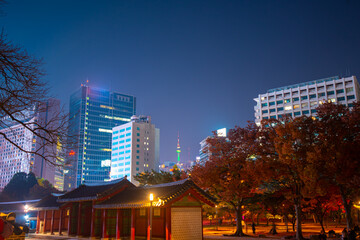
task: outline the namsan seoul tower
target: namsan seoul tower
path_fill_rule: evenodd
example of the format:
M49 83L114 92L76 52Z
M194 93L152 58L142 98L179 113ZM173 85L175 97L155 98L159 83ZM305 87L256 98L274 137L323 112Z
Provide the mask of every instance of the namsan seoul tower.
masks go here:
M178 134L178 139L177 148L176 153L177 151L177 159L179 165L180 162L180 154L181 150L180 150L179 135L179 131Z

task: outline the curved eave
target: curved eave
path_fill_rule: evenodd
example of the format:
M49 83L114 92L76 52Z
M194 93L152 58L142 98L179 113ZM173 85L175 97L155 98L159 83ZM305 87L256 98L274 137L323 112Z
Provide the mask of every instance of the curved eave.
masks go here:
M88 201L96 200L99 198L97 197L85 197L81 198L77 198L61 199L56 200L61 203L70 202Z
M98 204L100 205L94 205L94 208L97 209L117 209L134 208L146 208L150 207L150 203L140 203L138 204L108 204L104 205ZM153 203L153 207L162 207L165 205L162 203Z
M50 210L58 210L61 208L59 207L35 207L37 208L32 208L28 211L35 211Z

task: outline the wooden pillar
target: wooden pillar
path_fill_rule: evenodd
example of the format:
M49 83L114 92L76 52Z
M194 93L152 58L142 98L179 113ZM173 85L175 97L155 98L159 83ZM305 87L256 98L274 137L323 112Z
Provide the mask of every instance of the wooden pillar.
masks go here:
M117 209L116 222L116 239L120 239L122 226L122 211L119 209Z
M63 211L64 210L60 209L59 222L59 233L60 237L62 234L62 230L63 218L62 220L63 216Z
M166 231L165 232L166 236L166 240L171 240L171 209L170 207L166 207L165 212L165 219L166 223L165 224Z
M135 240L135 226L136 222L135 224L136 214L135 216L136 212L134 208L132 208L131 211L131 238L129 239L134 240Z
M71 222L72 208L72 202L69 209L68 225L68 236L72 235L71 234Z
M54 224L55 210L52 210L51 222L51 226L50 231L51 235L54 235Z
M147 240L150 240L151 228L150 222L151 220L150 221L151 216L150 212L150 208L148 208L147 211Z
M95 219L96 215L95 217L96 209L94 207L94 203L92 206L91 224L90 237L93 238L95 238Z
M203 225L203 209L201 206L201 223L202 227L201 225L202 233L202 239L204 239L203 236L203 228L204 230Z
M77 221L77 236L81 236L82 232L81 231L82 223L81 225L82 221L81 211L82 207L82 202L79 202L78 208Z
M106 229L107 231L106 219L107 215L106 217L106 209L102 209L102 238L108 238L108 235Z
M37 216L37 221L36 230L36 234L40 233L39 232L40 222L40 211L38 211Z
M43 233L47 232L46 231L47 216L47 212L45 209L44 214L44 222Z

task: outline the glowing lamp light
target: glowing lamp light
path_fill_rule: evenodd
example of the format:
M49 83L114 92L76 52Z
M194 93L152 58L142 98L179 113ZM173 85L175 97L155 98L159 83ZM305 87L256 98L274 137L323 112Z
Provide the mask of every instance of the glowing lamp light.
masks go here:
M74 156L75 155L75 151L71 150L69 153L69 156Z
M150 201L153 201L154 200L154 196L151 192L149 196Z
M29 215L25 215L24 217L26 221L27 220L29 219Z

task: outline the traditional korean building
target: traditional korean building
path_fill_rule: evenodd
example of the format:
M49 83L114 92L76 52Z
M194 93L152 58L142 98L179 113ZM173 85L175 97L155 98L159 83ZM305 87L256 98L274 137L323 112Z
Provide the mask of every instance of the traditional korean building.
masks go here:
M202 205L207 204L214 207L215 200L196 185L189 179L165 184L143 187L137 187L130 182L125 177L102 185L83 185L61 196L50 196L33 205L33 209L38 211L37 233L44 233L104 239L150 239L150 235L153 239L176 240L191 240L202 239ZM150 193L155 197L150 203Z

